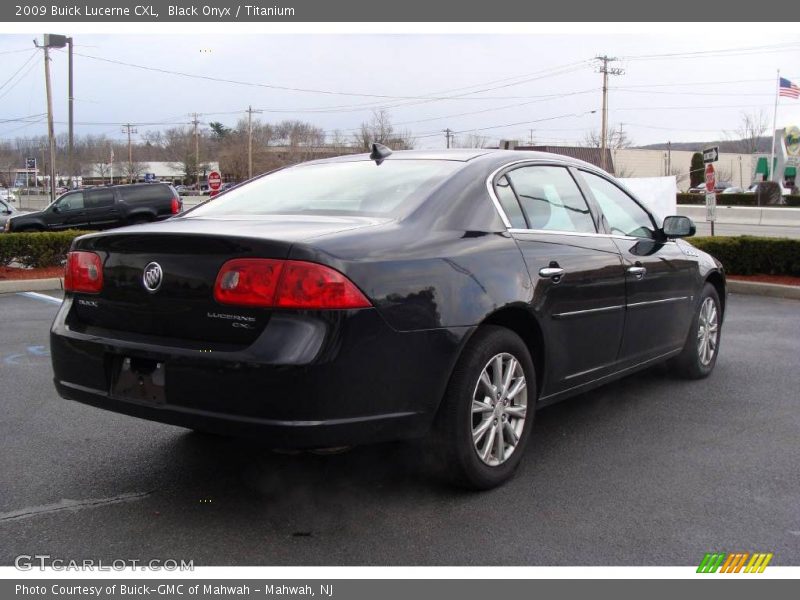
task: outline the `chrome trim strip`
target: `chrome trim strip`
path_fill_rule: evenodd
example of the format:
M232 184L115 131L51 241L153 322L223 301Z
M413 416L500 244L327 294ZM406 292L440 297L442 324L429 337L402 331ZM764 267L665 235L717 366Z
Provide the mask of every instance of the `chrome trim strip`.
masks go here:
M621 310L626 307L623 305L613 305L604 307L559 313L553 315L553 319L560 319L583 315Z
M599 233L577 232L557 230L542 230L534 229L508 228L509 233L526 234L563 235L584 237L605 238L610 238L631 241L635 241L639 239L648 239L646 238L640 238L610 234Z
M632 308L645 306L654 305L684 301L691 298L687 296L682 297L676 297L657 300L632 303L627 304L627 308Z
M540 397L536 404L546 401L548 402L555 398L563 396L574 390L595 385L605 380L614 378L633 370L637 370L650 364L659 362L670 357L681 353L681 347L668 352L616 371L607 374L597 378L571 387L554 393L547 396Z

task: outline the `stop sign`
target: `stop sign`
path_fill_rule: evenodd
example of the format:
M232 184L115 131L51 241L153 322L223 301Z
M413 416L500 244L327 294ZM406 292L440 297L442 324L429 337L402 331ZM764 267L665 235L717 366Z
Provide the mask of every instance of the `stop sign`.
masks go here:
M222 181L220 173L215 171L213 171L208 174L207 178L207 182L210 190L214 192L218 191L222 185Z
M713 192L715 188L716 183L715 178L715 172L713 164L707 164L705 171L705 182L706 188L708 192Z

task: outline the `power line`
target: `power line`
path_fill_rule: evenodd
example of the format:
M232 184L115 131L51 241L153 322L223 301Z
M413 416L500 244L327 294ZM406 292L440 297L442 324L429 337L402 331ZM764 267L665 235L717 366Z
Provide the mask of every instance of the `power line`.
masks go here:
M29 65L26 70L0 95L0 99L4 97L9 93L31 73L36 66L36 62L35 62L30 59L25 63ZM16 74L10 78L5 82L4 86L8 84L16 75ZM35 54L34 54L32 58L35 58Z
M620 57L623 60L647 60L664 59L683 58L704 57L712 55L729 55L733 53L741 53L760 52L758 53L781 51L789 50L800 47L800 42L786 42L779 44L775 44L755 46L730 48L724 49L717 49L698 51L676 52L656 54L634 55Z
M12 50L0 51L0 55L12 54L17 53L21 53L30 51L30 48L22 48L20 49Z
M34 49L29 57L3 84L0 84L0 90L10 83L23 68L33 61L36 56L36 50Z
M376 94L372 93L351 92L295 87L214 77L207 75L194 74L125 62L113 59L88 55L76 52L75 55L107 63L171 75L216 82L278 90L283 91L354 97L363 97L396 100L446 100L462 98L466 96L523 84L541 78L541 77L525 79L521 81L473 91L457 96L415 96ZM482 98L470 98L474 100L498 99L499 98ZM519 96L506 98L524 98Z

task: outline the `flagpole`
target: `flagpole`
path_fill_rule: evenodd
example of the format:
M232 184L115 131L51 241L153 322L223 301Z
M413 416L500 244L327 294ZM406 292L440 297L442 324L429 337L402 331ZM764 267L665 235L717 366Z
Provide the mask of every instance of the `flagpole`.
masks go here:
M778 102L780 90L780 69L777 70L776 88L776 92L774 108L774 114L772 138L772 147L769 168L770 180L774 180L775 160L775 142L777 126L777 116Z

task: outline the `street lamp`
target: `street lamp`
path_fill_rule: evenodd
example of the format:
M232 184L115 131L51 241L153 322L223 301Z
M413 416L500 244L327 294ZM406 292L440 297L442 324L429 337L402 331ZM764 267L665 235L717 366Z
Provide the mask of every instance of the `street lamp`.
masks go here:
M69 115L68 134L68 169L71 183L73 172L72 160L73 156L73 103L74 99L73 88L73 41L71 37L57 34L44 34L42 46L44 53L46 88L48 112L48 132L50 151L50 165L49 172L51 201L55 200L55 143L53 125L52 102L49 62L49 49L54 48L58 49L68 46L68 69L69 73L68 82L68 111ZM38 41L34 40L34 44L39 47Z

